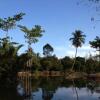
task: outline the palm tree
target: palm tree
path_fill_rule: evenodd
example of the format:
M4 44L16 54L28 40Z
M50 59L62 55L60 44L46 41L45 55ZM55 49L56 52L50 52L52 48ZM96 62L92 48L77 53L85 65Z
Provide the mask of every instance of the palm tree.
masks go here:
M97 37L93 40L95 41L91 41L89 42L92 48L95 48L98 52L99 50L99 62L100 60L100 37L96 36Z
M86 36L82 34L83 32L79 30L77 30L71 34L74 36L72 37L68 40L72 41L72 45L76 48L75 56L73 65L72 66L71 70L73 70L76 60L77 52L78 47L81 47L82 45L83 43L84 45L85 39Z
M34 25L36 26L31 29L29 29L25 26L23 26L19 25L20 30L24 32L25 33L24 37L26 38L26 42L28 43L28 49L32 48L31 47L31 44L34 43L38 42L38 38L41 37L42 37L42 32L44 32L44 30L42 30L41 26L37 25Z

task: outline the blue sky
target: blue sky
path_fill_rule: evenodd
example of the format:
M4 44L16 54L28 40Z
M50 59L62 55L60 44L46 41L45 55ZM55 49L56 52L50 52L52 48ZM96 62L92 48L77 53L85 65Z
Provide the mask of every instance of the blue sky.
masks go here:
M99 30L100 23L98 22L91 22L91 17L93 16L97 18L98 18L98 16L96 12L95 14L95 10L91 10L91 8L83 4L85 3L81 3L80 5L75 4L77 3L75 2L79 0L0 0L0 18L4 18L6 17L16 15L14 14L22 12L26 13L23 20L21 20L18 24L24 25L30 28L31 28L35 25L41 25L42 27L45 31L45 33L43 33L43 37L41 39L40 38L38 43L32 45L33 48L35 52L39 52L42 56L43 49L42 51L43 46L47 43L50 43L54 49L54 54L55 54L59 57L69 56L73 57L74 55L74 50L75 52L74 46L73 48L69 39L71 37L71 33L78 29L82 30L87 37L86 38L86 42L81 49L80 47L79 50L78 56L85 56L90 53L95 53L95 50L90 48L89 44L88 43L89 41L94 39L97 35L100 36L100 28ZM24 44L24 47L18 52L20 53L24 52L27 48L27 44L23 41L25 41L24 37L24 33L22 32L17 28L16 29L10 30L9 33L10 36L13 37L13 41L17 41L19 43ZM0 37L4 37L4 32L0 30ZM93 27L95 24L95 30Z

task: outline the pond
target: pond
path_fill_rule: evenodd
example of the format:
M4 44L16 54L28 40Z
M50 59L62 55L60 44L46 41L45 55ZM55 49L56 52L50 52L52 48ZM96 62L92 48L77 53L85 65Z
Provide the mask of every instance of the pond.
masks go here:
M6 90L0 90L0 100L100 100L100 80L91 80L87 79L89 80L84 79L72 80L68 80L63 77L39 77L33 78L27 77L29 78L21 78L19 79L19 83L16 89L16 91L12 89Z

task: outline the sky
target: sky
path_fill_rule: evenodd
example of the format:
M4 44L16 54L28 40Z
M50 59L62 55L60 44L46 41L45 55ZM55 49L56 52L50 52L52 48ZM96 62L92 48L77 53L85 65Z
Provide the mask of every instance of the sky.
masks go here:
M77 3L78 0L0 0L0 18L8 18L6 17L12 16L18 13L22 12L26 14L21 21L16 24L18 24L24 25L31 29L34 25L41 25L42 27L45 31L45 33L43 33L43 37L40 38L38 43L32 45L33 50L37 53L39 52L42 57L43 55L43 46L48 43L54 48L54 53L57 57L61 58L65 56L69 56L74 57L75 49L72 45L70 40L68 39L73 36L70 34L76 30L81 30L86 36L85 43L82 47L78 49L78 52L77 56L80 56L85 57L91 53L92 54L96 54L95 49L91 49L89 43L89 41L93 41L96 36L100 36L100 28L99 30L100 22L98 21L91 21L91 17L95 17L98 20L99 17L97 12L95 12L94 8L90 7L86 1L81 3L78 6ZM25 34L18 29L20 28L16 28L12 30L9 30L9 35L13 38L12 41L15 41L21 44L25 44L24 45L19 51L19 55L27 50L27 43L25 43L24 35ZM0 37L4 37L4 33L1 29L0 32Z

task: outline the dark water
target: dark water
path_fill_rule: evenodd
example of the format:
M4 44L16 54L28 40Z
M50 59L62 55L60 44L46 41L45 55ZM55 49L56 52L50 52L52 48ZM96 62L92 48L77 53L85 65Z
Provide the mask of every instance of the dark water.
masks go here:
M83 79L77 80L69 80L71 81L64 79L66 78L60 77L53 77L49 78L47 77L43 78L43 77L41 78L36 78L30 79L32 78L26 78L28 79L23 78L19 80L19 83L16 89L16 90L9 89L7 90L3 90L5 89L0 90L0 100L100 100L100 80L81 80Z

